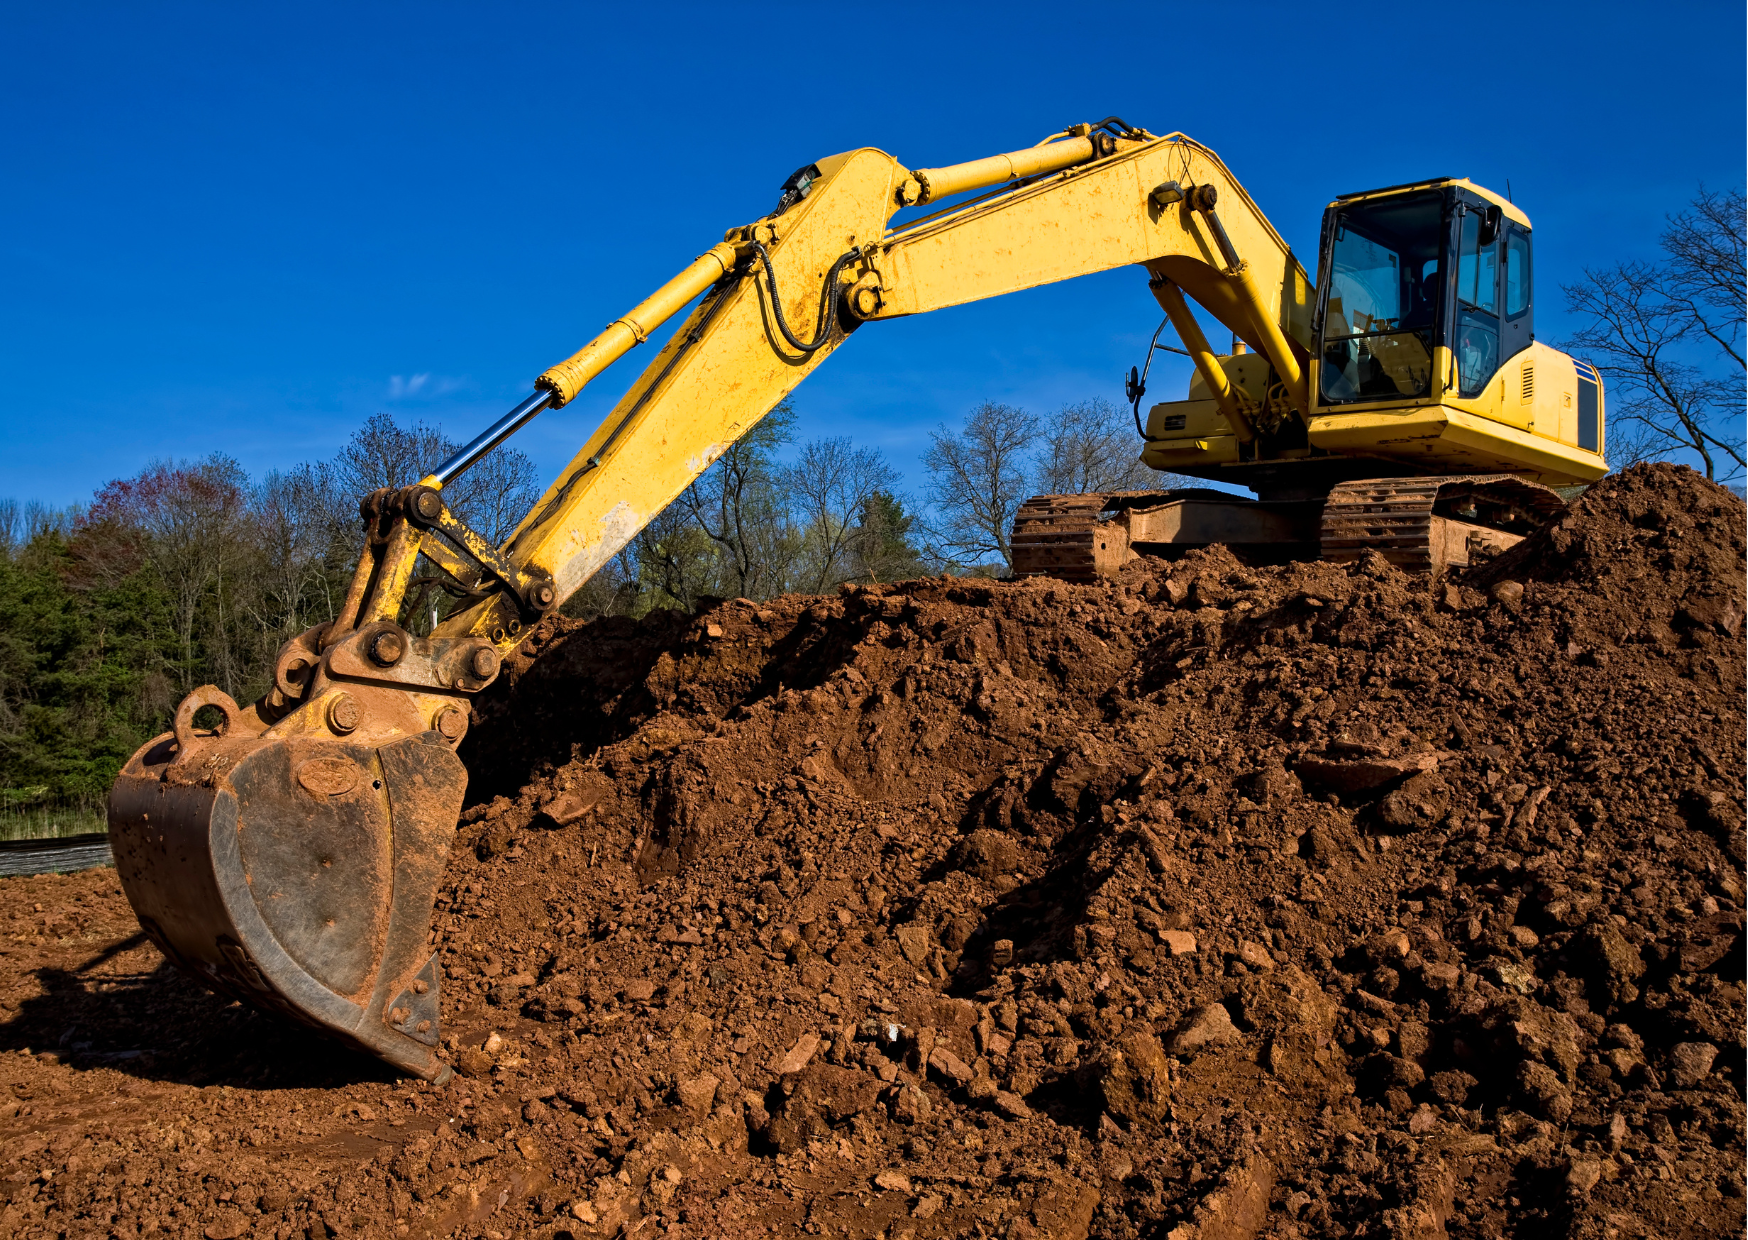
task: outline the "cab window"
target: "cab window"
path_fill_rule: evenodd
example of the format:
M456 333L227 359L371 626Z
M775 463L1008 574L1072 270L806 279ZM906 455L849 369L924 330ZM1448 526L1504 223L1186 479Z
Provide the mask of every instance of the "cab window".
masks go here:
M1454 345L1459 375L1459 394L1467 399L1480 395L1500 365L1499 280L1498 254L1500 246L1498 215L1473 204L1465 204L1460 224L1457 269L1457 317Z
M1459 256L1458 281L1458 297L1463 307L1497 314L1497 245L1483 241L1486 222L1481 212L1472 208L1464 214Z
M1322 333L1321 399L1329 403L1422 397L1430 392L1433 335L1442 298L1441 262L1444 223L1442 196L1434 192L1356 203L1343 209L1335 221L1326 260Z
M1505 267L1506 303L1505 312L1508 317L1515 318L1529 308L1531 300L1530 247L1529 236L1514 227L1507 234Z

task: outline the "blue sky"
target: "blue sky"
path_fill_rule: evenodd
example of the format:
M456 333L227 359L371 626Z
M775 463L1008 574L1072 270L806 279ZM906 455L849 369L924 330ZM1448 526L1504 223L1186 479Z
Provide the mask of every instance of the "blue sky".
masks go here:
M1539 336L1563 334L1557 287L1589 264L1654 254L1662 223L1696 188L1743 181L1744 15L1739 4L1308 5L442 5L9 5L0 51L0 495L66 505L157 457L229 452L254 473L328 455L372 412L433 422L463 440L516 401L545 366L564 357L733 226L765 213L793 168L841 149L876 144L913 166L939 165L1026 145L1067 123L1117 114L1159 133L1181 129L1217 150L1311 266L1320 211L1335 194L1448 173L1511 191L1536 224ZM987 398L1042 410L1095 395L1121 402L1121 380L1160 317L1139 271L1122 271L862 331L797 392L802 436L844 434L882 448L918 490L927 431ZM514 442L553 474L648 358L638 349L566 409L543 415ZM1188 382L1174 358L1155 371L1152 395L1170 399Z

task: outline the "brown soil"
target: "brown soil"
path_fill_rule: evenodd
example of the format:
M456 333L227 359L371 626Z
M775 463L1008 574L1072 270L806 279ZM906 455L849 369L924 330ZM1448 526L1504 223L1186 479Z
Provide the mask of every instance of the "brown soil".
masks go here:
M1591 489L1571 513L1486 569L1429 582L1372 562L1246 569L1222 550L1137 565L1099 587L939 579L633 622L557 623L536 633L483 709L470 759L475 788L436 918L453 1084L407 1085L366 1061L209 995L173 972L139 936L111 871L0 881L0 1212L5 1235L828 1235L904 1237L1718 1236L1742 1231L1744 1166L1743 503L1684 468L1636 467Z

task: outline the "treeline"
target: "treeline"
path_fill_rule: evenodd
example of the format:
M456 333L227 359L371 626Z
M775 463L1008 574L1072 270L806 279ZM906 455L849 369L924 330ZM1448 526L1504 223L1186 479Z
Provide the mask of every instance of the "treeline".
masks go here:
M380 414L361 427L332 461L305 464L253 481L235 460L216 454L198 462L153 462L135 477L109 482L81 508L64 511L0 500L0 785L8 805L100 803L121 763L143 741L167 728L179 699L196 686L212 682L244 703L260 695L270 680L273 656L287 637L336 616L359 553L358 498L376 488L414 483L456 446L428 426L401 427ZM501 539L538 495L531 461L514 451L495 454L457 485L451 499L482 531Z
M359 498L374 489L414 484L458 447L435 429L378 414L358 429L335 457L252 479L235 460L216 454L195 462L154 461L134 477L109 482L85 505L66 511L0 500L0 792L7 806L100 806L118 768L141 742L167 729L178 701L199 684L215 684L243 703L268 687L274 655L288 637L336 616L360 552ZM1133 489L1170 483L1139 464L1126 410L1092 401L1040 418L1006 405L986 404L931 437L925 484L918 498L879 451L836 437L795 444L795 413L788 403L771 412L563 607L569 616L642 615L655 608L694 609L707 598L827 591L844 581L887 582L935 572L1001 574L1008 568L1007 532L1018 504L1032 492ZM502 447L445 490L453 509L494 542L502 542L536 501L541 489L531 460ZM410 602L402 623L426 633L448 602L428 590Z

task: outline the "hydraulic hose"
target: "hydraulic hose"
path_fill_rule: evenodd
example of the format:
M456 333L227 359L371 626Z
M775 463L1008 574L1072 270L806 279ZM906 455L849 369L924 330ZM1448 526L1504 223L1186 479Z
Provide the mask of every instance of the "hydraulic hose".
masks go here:
M826 285L820 307L814 340L805 343L796 336L787 323L783 312L770 255L762 243L753 241L753 249L763 266L775 322L786 341L793 349L804 354L812 354L825 346L830 335L832 322L836 317L842 290L838 278L845 266L861 257L861 247L853 248L838 258L826 276Z
M1143 366L1138 373L1133 366L1126 385L1127 393L1132 405L1132 410L1137 433L1144 442L1148 438L1139 413L1140 402L1146 393L1146 379L1151 366L1152 353L1159 348L1158 339L1164 328L1170 320L1168 316L1162 319L1151 340Z

